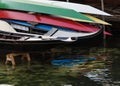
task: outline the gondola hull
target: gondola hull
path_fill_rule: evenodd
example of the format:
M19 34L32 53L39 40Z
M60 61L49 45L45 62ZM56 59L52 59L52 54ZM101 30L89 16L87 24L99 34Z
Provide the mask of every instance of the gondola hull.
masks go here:
M42 51L46 49L50 49L57 46L65 44L74 46L76 45L73 45L75 41L78 41L82 46L82 41L84 45L85 43L85 40L88 40L86 43L90 43L92 41L88 41L90 40L97 36L100 36L98 35L103 34L103 30L102 29L92 33L75 32L71 32L59 30L56 28L54 28L43 35L35 34L28 33L16 32L14 28L13 28L6 22L1 20L0 23L1 28L0 29L0 49L7 50L5 51L18 52L22 52L20 51L24 52L27 51L25 52L34 51L39 51L43 50Z
M78 36L77 41L71 42L67 42L59 40L48 40L36 41L38 40L34 41L30 40L31 41L27 40L21 41L14 40L12 41L13 40L9 40L3 39L5 40L0 39L0 50L3 50L7 52L35 52L40 51L49 50L53 48L61 46L66 47L71 47L69 48L76 47L89 47L98 46L102 46L103 44L103 30L101 30L95 34L88 36L83 37L79 37Z

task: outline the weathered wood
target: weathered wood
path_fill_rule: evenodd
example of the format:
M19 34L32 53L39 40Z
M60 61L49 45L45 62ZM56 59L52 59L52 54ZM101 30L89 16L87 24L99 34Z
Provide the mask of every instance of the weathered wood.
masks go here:
M12 63L12 68L14 69L16 64L15 59L15 57L21 55L21 60L25 60L23 59L26 58L28 62L29 65L31 60L29 53L11 53L6 55L6 60L5 64L7 65L9 61L10 62Z

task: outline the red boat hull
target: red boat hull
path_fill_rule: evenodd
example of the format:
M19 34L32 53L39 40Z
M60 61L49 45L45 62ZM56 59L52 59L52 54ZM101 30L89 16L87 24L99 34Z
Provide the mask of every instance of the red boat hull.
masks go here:
M23 12L15 11L4 10L0 10L0 18L14 19L17 20L29 21L34 22L46 24L58 26L72 29L80 31L84 31L91 32L98 30L98 28L95 29L89 28L84 25L74 21L66 19L55 17L46 15L32 14L27 13Z
M63 27L68 28L74 30L80 31L93 32L98 30L99 28L93 26L81 24L77 22L70 20L57 17L45 15L36 14L32 14L24 12L16 11L4 10L0 10L0 18L12 19L17 20L27 21L39 23L51 25ZM105 33L106 35L106 32Z

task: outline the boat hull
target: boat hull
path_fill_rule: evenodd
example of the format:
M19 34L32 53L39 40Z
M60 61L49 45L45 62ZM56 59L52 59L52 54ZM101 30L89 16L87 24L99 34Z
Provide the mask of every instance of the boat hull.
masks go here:
M56 40L52 41L41 41L43 42L39 41L40 42L36 41L23 41L19 42L15 41L0 41L0 50L1 50L7 53L16 52L41 52L52 49L53 48L60 47L63 46L61 47L75 48L75 47L79 48L77 47L82 48L88 48L86 49L93 47L97 47L95 46L99 47L103 46L103 34L102 32L98 34L99 35L88 37L87 39L87 37L83 39L84 38L78 38L78 40L74 42L65 42Z
M97 47L103 47L104 45L104 38L103 40L104 35L102 29L100 32L95 35L90 36L83 39L84 38L78 38L78 41L75 42L71 44L71 46L72 48L74 44L74 47L85 48L89 49L87 48ZM69 46L69 45L68 44L68 46Z
M0 40L0 50L4 50L6 52L33 52L42 51L49 50L53 48L63 46L61 47L75 48L73 47L86 48L92 47L95 46L93 47L103 46L103 30L100 30L99 32L93 35L84 37L78 37L77 41L73 42L67 42L59 40L50 40L34 41L17 41L13 40L15 41L5 40Z
M30 1L22 0L17 1L19 0L0 0L1 4L0 2L0 8L3 9L16 10L21 11L32 12L41 13L53 15L58 16L62 16L60 17L65 16L66 17L78 19L85 22L94 22L92 21L94 20L90 19L84 15L75 11L70 9L66 9L54 6L50 6L49 4L37 3L33 2L29 0Z
M72 30L82 31L93 32L98 30L100 28L91 28L90 26L90 28L83 24L70 20L62 18L56 17L45 15L33 14L29 14L24 12L12 11L4 10L0 10L0 14L1 12L0 17L1 18L11 19L25 21L31 22L35 22L41 24L45 24L57 26L71 29Z

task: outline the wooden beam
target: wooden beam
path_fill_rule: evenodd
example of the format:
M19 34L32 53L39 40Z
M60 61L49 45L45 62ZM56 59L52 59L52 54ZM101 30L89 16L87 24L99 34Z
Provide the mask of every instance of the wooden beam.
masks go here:
M10 62L12 63L12 69L15 69L16 62L15 61L15 57L21 55L21 60L25 60L23 59L26 58L28 62L29 65L31 60L29 53L11 53L6 55L6 60L5 64L7 65L9 61Z

